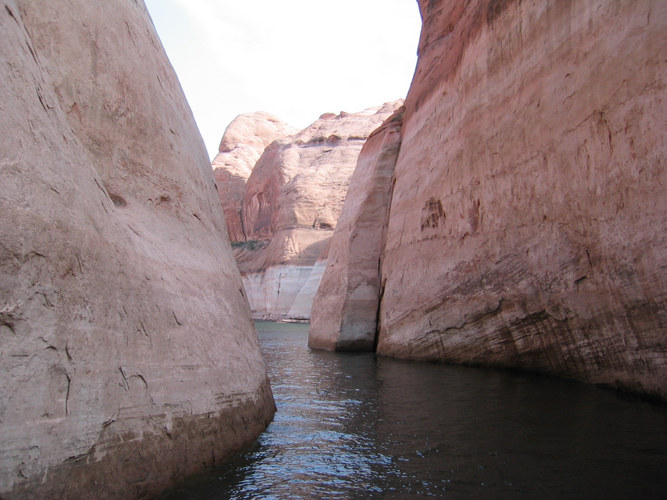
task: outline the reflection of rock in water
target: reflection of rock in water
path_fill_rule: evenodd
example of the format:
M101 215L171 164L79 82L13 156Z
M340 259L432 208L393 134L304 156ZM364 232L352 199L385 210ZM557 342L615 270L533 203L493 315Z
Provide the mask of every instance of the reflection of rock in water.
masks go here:
M459 498L567 498L574 492L585 498L608 497L658 498L666 486L663 471L667 453L663 407L621 397L615 392L557 379L495 370L399 361L364 353L338 353L310 350L306 347L307 326L257 322L260 340L278 407L275 419L251 450L234 458L234 462L172 492L167 498L393 498L452 497Z

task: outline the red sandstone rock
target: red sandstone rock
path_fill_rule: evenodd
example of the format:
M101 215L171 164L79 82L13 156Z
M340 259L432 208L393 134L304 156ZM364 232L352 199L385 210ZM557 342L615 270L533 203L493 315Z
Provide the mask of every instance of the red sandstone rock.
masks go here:
M386 230L392 185L392 177L400 146L403 108L401 108L368 138L362 149L350 185L344 205L331 242L326 269L313 303L309 336L309 347L332 350L373 350L375 346L379 300L381 292L380 271L380 260Z
M219 149L219 154L214 158L212 165L229 235L231 241L245 241L245 236L241 222L241 208L247 180L251 173L254 166L268 145L277 139L294 134L297 130L282 122L271 114L263 112L257 112L240 115L230 123L223 136Z
M424 23L417 71L408 96L382 266L385 287L381 305L378 353L399 357L529 369L667 397L666 317L667 203L665 66L667 3L654 1L612 2L601 0L554 2L487 1L451 2L420 1Z
M366 138L401 105L402 100L356 113L326 114L309 127L294 135L274 142L266 149L254 168L247 183L242 212L243 227L248 243L237 248L236 254L251 305L256 317L279 319L309 319L310 307L323 270L329 241L341 211L351 176Z
M271 418L274 406L249 309L231 252L208 158L187 103L142 2L72 0L65 2L6 0L0 9L0 131L0 473L0 498L132 498L149 496L176 480L213 464L254 439Z

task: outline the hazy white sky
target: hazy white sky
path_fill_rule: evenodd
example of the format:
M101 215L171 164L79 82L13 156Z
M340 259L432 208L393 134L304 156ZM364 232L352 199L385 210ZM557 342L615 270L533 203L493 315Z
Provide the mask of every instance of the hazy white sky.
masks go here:
M177 73L211 157L215 156L224 129L238 114L256 111L268 111L295 127L304 128L326 112L357 111L405 96L414 72L421 21L416 0L339 0L335 2L320 0L145 0L168 55Z

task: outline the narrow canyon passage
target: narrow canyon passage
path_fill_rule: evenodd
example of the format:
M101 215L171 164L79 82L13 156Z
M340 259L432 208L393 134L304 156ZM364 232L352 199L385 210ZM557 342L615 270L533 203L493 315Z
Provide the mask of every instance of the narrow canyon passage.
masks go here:
M409 92L380 98L378 82L363 107L312 106L302 93L279 101L314 114L310 125L294 123L277 110L239 115L227 128L213 161L144 0L0 0L0 328L0 499L164 498L404 498L451 495L456 498L664 498L667 464L667 132L667 2L588 0L467 0L416 0L423 23ZM373 25L397 39L399 31L380 21L386 0L355 30L343 20L361 20L358 9L300 0L343 15L331 30L305 19L305 10L270 1L276 32L244 30L233 15L224 16L237 30L225 30L206 9L200 23L232 37L212 46L225 60L204 67L240 70L229 52L298 32L281 22L283 14L312 30L289 50L268 50L260 60L255 81L332 95L308 77L320 62L329 84L355 54L363 61L338 88L358 92L367 80L360 69L375 65L397 70L397 53L372 36L344 51L341 42ZM245 92L210 74L200 80L216 86L206 105L237 102ZM249 5L201 0L187 5ZM301 79L289 69L292 62L308 71ZM312 321L307 326L253 321ZM180 31L187 16L171 16ZM331 51L318 42L336 41Z
M161 499L266 498L409 498L427 496L462 498L657 498L667 489L667 416L664 406L630 398L617 392L553 378L503 371L407 362L375 357L372 353L341 354L307 349L307 325L261 322L256 323L278 410L274 420L254 445L224 465L163 495Z

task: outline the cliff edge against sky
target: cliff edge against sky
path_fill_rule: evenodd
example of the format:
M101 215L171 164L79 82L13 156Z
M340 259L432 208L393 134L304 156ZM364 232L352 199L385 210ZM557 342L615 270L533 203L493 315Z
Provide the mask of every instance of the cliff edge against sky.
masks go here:
M379 309L367 313L377 318L377 353L404 358L528 369L667 398L666 312L667 212L665 154L665 54L667 31L667 3L651 1L615 2L582 0L533 2L506 0L455 2L420 0L423 23L416 74L406 99L399 153L393 173L386 237L374 260L380 263ZM342 345L346 330L311 331L311 341L329 349ZM336 320L339 325L349 324L344 317ZM345 300L345 293L330 300Z
M0 272L0 498L128 498L148 495L221 459L255 438L273 416L274 406L249 309L231 251L208 157L187 104L141 0L45 2L5 0L0 7L3 46L0 57Z

